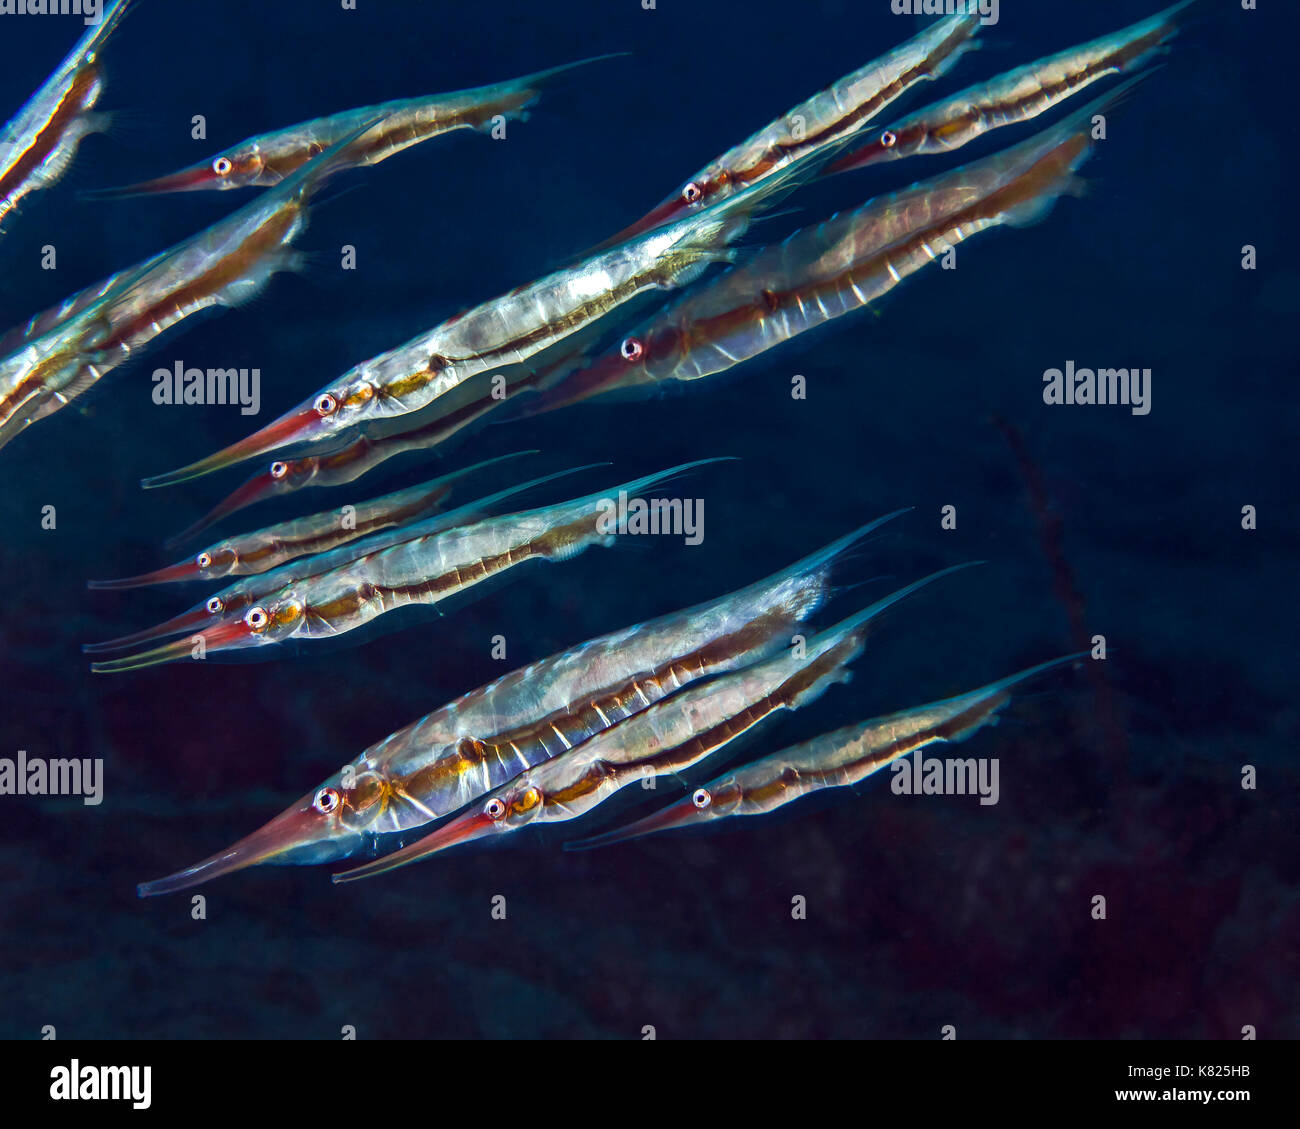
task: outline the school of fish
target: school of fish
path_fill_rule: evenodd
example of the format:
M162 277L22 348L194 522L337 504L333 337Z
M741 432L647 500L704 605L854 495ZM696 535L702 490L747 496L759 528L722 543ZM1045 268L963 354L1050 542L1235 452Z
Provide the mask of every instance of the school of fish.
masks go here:
M999 75L897 117L893 103L959 68L986 30L978 12L956 11L791 109L689 176L639 220L551 273L482 302L369 359L343 358L338 375L241 441L142 483L150 489L187 482L256 459L264 467L167 544L177 546L245 508L304 488L348 485L399 454L431 452L487 420L518 421L618 392L634 397L724 373L827 323L871 306L904 280L984 231L1040 222L1061 197L1082 194L1079 170L1106 136L1106 120L1150 73L1195 0L1184 0L1135 25ZM826 624L826 605L846 591L834 578L900 510L867 523L783 570L711 601L573 645L468 692L386 737L250 835L198 863L137 888L141 896L175 892L254 865L353 862L333 876L337 883L376 875L478 839L586 817L632 783L687 776L776 712L801 708L850 676L883 612L977 561L926 575ZM611 498L640 499L653 514L671 503L649 493L669 480L727 460L706 457L562 500L519 508L519 496L601 468L580 464L478 495L466 484L535 450L472 464L402 490L215 540L187 557L131 578L89 581L94 590L219 581L220 590L156 626L86 647L96 672L115 673L241 651L271 658L348 635L388 615L478 596L480 584L516 579L531 561L559 563L618 538L606 505ZM95 198L234 189L262 190L213 226L79 291L0 336L0 449L84 394L198 313L246 304L280 272L309 269L297 245L324 185L457 129L489 133L501 120L523 121L553 81L584 75L606 55L471 89L378 103L259 133L187 168L88 195ZM964 693L847 726L717 775L654 813L568 844L588 848L731 817L764 815L811 794L858 783L928 744L963 741L994 723L1022 684L1087 657L1071 654ZM75 159L81 139L106 127L104 66L127 12L153 0L112 0L49 79L0 131L0 244L31 192L52 190ZM918 156L945 156L993 132L1025 126L1107 79L1091 99L1004 148L882 194L763 246L754 223L809 183Z

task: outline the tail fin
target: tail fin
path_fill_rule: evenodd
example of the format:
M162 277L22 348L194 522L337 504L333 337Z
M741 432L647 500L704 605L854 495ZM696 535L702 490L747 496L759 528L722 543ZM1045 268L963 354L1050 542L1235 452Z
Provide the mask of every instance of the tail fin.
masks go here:
M625 492L630 496L651 486L660 484L686 474L701 467L727 461L738 461L733 457L723 456L692 461L615 486L580 500L584 503L608 497L611 492Z
M967 52L980 49L981 43L976 38L984 25L982 16L977 12L960 11L934 20L922 16L922 29L897 51L907 52L928 46L927 57L928 69L923 77L934 81L947 74Z
M1141 66L1150 59L1154 51L1162 51L1167 43L1181 32L1183 24L1182 17L1184 12L1199 0L1181 0L1149 18L1133 26L1129 31L1133 33L1135 38L1141 38L1141 33L1145 28L1153 32L1161 32L1158 45L1150 51L1144 53L1129 61L1128 66Z
M63 62L58 73L63 74L85 64L95 63L98 54L126 15L134 7L134 0L112 0L108 12L101 12L98 22L90 26Z
M847 681L852 677L848 666L863 652L867 626L887 609L937 579L970 566L966 564L952 567L933 574L903 588L836 625L819 633L805 642L802 656L783 656L773 662L794 662L797 666L784 680L782 693L784 707L794 709L813 701L832 685Z
M607 462L587 464L555 472L503 489L485 497L468 502L462 506L430 520L430 523L443 521L459 524L454 519L475 514L485 514L498 503L517 495L560 478L596 468L611 465Z
M885 611L937 580L955 573L985 563L977 561L949 567L929 575L908 585L881 599L855 615L818 634L807 642L808 651L826 651L847 641L851 643L855 655L859 653L866 634L866 628Z
M967 693L909 711L904 714L942 711L951 726L944 728L940 739L953 743L963 741L985 726L996 723L998 716L1010 699L1010 691L1022 683L1050 671L1088 658L1088 652L1079 652L1042 663Z
M588 57L521 76L505 84L524 90L536 90L557 77L594 63L631 56L632 52L613 52Z
M852 550L858 547L872 534L885 524L911 511L912 507L904 507L862 526L789 566L777 576L781 577L802 575L822 569L828 570Z
M1074 174L1096 150L1092 135L1094 117L1114 110L1129 99L1137 85L1146 80L1153 71L1149 69L1128 79L1050 128L988 160L1022 166L1023 171L1013 175L1009 180L1023 178L1023 198L1001 211L1001 222L1014 227L1029 226L1044 218L1062 195L1082 195L1085 184Z
M798 668L785 679L781 693L785 708L796 709L814 700L832 685L848 681L852 677L849 666L863 652L867 626L884 611L935 580L970 566L966 564L948 568L917 581L878 601L857 614L818 634L806 642L803 655L797 660ZM790 661L788 655L778 661Z
M755 597L764 600L779 592L797 621L806 621L834 594L841 590L831 583L832 572L848 554L859 548L868 537L886 523L910 510L900 509L859 528L777 572L752 583L737 591L710 602L708 606L735 601L745 601Z
M528 449L501 455L472 464L447 473L432 480L425 485L431 486L438 485L450 485L481 470L500 463L523 457L540 453L539 449Z

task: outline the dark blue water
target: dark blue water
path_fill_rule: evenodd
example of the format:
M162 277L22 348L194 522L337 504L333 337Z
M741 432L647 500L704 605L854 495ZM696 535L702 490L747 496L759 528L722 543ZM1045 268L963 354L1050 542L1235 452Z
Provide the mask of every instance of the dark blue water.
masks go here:
M917 23L872 3L571 0L534 4L303 0L141 3L109 48L106 108L124 110L115 132L86 142L68 179L12 217L0 248L0 322L7 326L215 221L248 196L218 193L94 203L77 192L170 172L257 131L384 99L477 85L602 52L631 52L562 81L503 142L452 134L339 180L298 245L315 256L304 276L279 276L251 306L189 323L75 409L35 426L0 453L0 755L102 757L104 803L0 797L0 1035L30 1037L262 1037L525 1036L769 1036L978 1037L1220 1037L1300 1035L1293 598L1297 559L1293 318L1300 289L1288 235L1292 92L1276 45L1293 39L1294 17L1207 0L1161 70L1111 122L1110 138L1084 170L1091 190L1028 230L998 230L963 246L956 271L923 273L874 310L678 396L584 407L478 433L449 452L389 464L348 491L312 492L234 518L229 533L377 494L487 456L538 447L523 474L612 459L572 494L706 455L739 456L690 480L707 509L702 546L664 539L539 568L452 615L345 650L247 665L185 663L121 676L92 676L79 647L174 615L206 591L87 592L85 582L169 563L160 544L241 481L239 472L145 494L137 481L209 453L251 430L235 409L155 406L149 375L156 366L260 367L265 422L356 362L547 270L634 220L692 171L817 89L914 33ZM502 672L488 641L506 635L510 666L737 587L898 506L917 507L855 564L852 579L907 578L964 560L989 562L928 591L885 621L848 685L762 729L743 751L753 756L848 722L959 692L1077 646L1079 624L1109 644L1103 670L1056 674L1013 703L1003 723L961 748L1001 762L1002 801L892 795L884 779L782 818L574 855L554 831L498 849L456 852L367 883L332 888L325 868L256 868L205 887L206 920L193 920L188 895L138 901L134 886L233 843L385 734ZM1156 0L1031 6L1010 1L944 91L1147 17ZM37 88L81 30L76 20L0 17L0 117ZM1043 405L1042 373L1066 363L1152 368L1152 411ZM761 242L956 162L915 161L818 185L753 235ZM358 248L359 270L337 269L342 244ZM1259 270L1241 270L1242 245L1258 246ZM190 140L192 115L207 116L208 140ZM808 400L791 401L792 375L808 378ZM1005 130L971 157L1027 135ZM57 271L39 269L44 245L57 247ZM845 613L883 589L846 594Z

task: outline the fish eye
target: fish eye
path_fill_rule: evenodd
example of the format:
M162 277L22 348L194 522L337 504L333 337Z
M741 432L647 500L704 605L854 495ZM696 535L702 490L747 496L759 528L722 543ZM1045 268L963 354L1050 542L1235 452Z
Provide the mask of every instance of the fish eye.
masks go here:
M491 819L498 820L504 816L506 810L506 806L503 800L498 797L495 797L488 801L484 808L484 813Z
M282 461L277 461L272 463L269 469L270 476L274 479L281 479L288 473L288 464Z
M697 809L706 809L712 802L712 797L710 792L705 788L699 788L693 794L691 798L692 802Z
M341 799L337 790L331 787L323 787L316 793L313 803L313 807L322 814L329 814L339 807Z
M224 603L219 596L213 596L206 602L206 608L209 613L215 615L221 613L224 609Z
M892 148L898 143L898 138L896 134L889 130L885 130L880 137L880 143L883 148L888 149Z
M220 176L226 176L232 171L233 163L228 157L220 156L214 160L212 168L215 173Z
M259 632L264 629L269 621L269 616L264 608L258 606L250 609L243 619L245 623L253 632Z
M197 568L206 569L212 566L212 556L207 552L201 552L196 559Z
M692 181L687 183L681 190L681 196L684 201L689 204L693 204L699 202L703 196L703 191L699 185Z
M643 343L638 339L634 337L628 337L622 343L620 347L621 354L625 360L631 363L637 361L643 356L645 351Z
M314 406L316 411L320 416L325 417L334 413L338 406L337 400L331 393L323 393L315 402Z

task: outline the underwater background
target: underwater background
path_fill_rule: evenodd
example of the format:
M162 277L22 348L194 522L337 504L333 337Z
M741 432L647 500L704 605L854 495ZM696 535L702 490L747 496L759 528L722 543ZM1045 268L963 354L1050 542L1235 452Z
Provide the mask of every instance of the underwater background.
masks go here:
M462 498L557 468L608 460L615 465L547 488L540 505L700 457L731 455L678 489L706 500L703 544L662 537L529 569L482 599L351 648L246 664L184 663L115 676L92 675L79 646L160 621L207 593L196 587L91 593L86 579L131 575L180 558L161 544L243 480L240 472L146 493L138 481L231 443L353 365L462 309L543 274L633 221L695 169L786 109L919 29L884 0L714 0L493 2L285 0L141 0L109 45L104 109L123 111L112 133L87 139L63 184L24 203L0 243L0 329L212 223L249 199L245 192L94 201L78 192L171 172L256 132L387 99L464 88L611 51L631 54L568 74L502 142L456 132L339 179L297 245L313 257L303 275L279 275L250 306L186 323L75 408L43 422L0 452L0 756L103 757L105 802L0 796L0 1036L291 1038L518 1037L796 1037L959 1038L1220 1038L1300 1036L1300 909L1294 584L1297 575L1295 325L1300 279L1291 245L1292 91L1278 44L1295 41L1295 11L1204 0L1157 74L1110 120L1110 137L1082 170L1091 190L1036 225L972 238L952 271L924 271L879 306L675 396L595 404L478 431L454 448L392 462L352 486L291 496L228 520L221 534L370 497L483 458L536 447L541 454L483 472ZM507 670L602 633L734 590L897 507L915 506L855 560L849 581L871 581L819 617L826 624L902 582L959 561L987 561L910 601L882 624L848 684L760 728L740 753L746 759L847 723L971 689L1104 634L1108 661L1040 680L954 755L1000 758L1002 801L893 795L884 777L784 815L579 853L561 851L565 829L451 853L365 883L331 887L328 867L256 867L204 887L206 919L193 920L189 894L139 901L134 885L203 858L248 833L384 735ZM906 107L1150 16L1160 0L1073 4L1005 1L980 50ZM908 161L815 184L749 234L758 243L1029 135L1033 126L1000 132L956 158ZM79 19L4 16L0 23L0 116L22 104L82 33ZM263 411L154 405L150 372L175 364L261 368ZM1042 373L1065 364L1151 367L1152 411L1044 405ZM357 247L358 270L338 269L343 244ZM683 786L668 778L637 813ZM192 115L207 116L207 140L190 139ZM1244 245L1258 247L1259 269L1240 268ZM39 269L44 245L57 247L57 270ZM792 375L807 377L808 399L791 399Z

